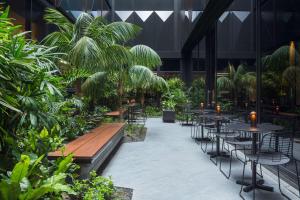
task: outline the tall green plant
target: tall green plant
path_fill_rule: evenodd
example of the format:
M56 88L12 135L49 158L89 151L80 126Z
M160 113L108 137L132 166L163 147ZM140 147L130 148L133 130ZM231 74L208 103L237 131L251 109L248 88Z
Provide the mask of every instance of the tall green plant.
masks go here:
M84 94L94 98L101 95L95 88L101 87L101 78L104 75L100 72L104 72L109 76L114 78L117 84L117 91L119 99L118 104L120 108L124 94L126 84L130 82L141 85L136 87L144 88L144 84L140 81L130 80L133 75L129 74L136 73L142 77L147 75L147 68L151 69L162 64L160 58L154 50L144 45L139 45L129 48L124 45L130 40L134 39L140 31L140 28L132 24L124 22L118 22L108 23L104 18L100 17L95 18L91 15L83 12L77 19L74 25L69 22L62 14L55 10L48 9L44 19L49 23L54 24L59 27L59 31L51 33L44 39L44 43L51 46L58 46L63 45L68 46L64 49L57 49L68 54L64 58L70 69L86 69L93 75L89 77L83 85Z

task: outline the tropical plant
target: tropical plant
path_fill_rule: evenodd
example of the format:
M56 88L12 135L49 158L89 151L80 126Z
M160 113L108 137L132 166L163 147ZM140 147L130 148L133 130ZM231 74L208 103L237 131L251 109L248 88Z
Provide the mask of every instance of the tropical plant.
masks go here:
M48 47L36 44L34 41L25 39L26 32L20 32L20 26L13 25L12 20L8 18L9 7L0 16L0 105L0 154L6 156L6 154L12 146L11 144L18 138L18 130L29 128L41 129L45 127L49 130L57 123L55 116L48 113L50 107L49 103L53 101L57 101L61 100L63 96L58 88L56 87L57 81L54 77L53 72L56 68L55 63L62 54L54 52L55 47Z
M299 81L297 77L300 72L298 65L299 65L299 53L294 46L292 42L290 46L284 46L280 47L276 50L270 55L265 56L262 61L264 68L264 73L262 79L264 88L268 88L269 92L267 92L272 94L271 96L265 95L267 97L272 97L273 99L278 96L281 97L289 95L291 97L291 102L293 102L295 98L292 98L296 92L296 85L299 85Z
M3 175L0 184L0 199L5 200L36 200L44 198L54 199L61 198L63 193L72 194L77 194L71 188L65 181L67 176L66 172L70 167L72 160L72 155L71 155L60 161L57 165L58 167L54 171L42 172L41 168L47 171L47 168L41 164L44 158L44 156L36 157L33 159L26 155L21 155L20 161L16 164L11 172L8 176Z
M186 93L184 92L188 90L186 89L183 81L179 78L172 78L168 80L167 79L168 91L163 95L163 99L166 100L167 100L171 98L173 100L170 100L175 102L175 106L185 104L189 101Z
M218 76L217 83L217 88L219 92L218 93L221 91L226 91L233 96L234 103L236 106L238 102L238 98L242 93L244 91L246 91L247 96L252 99L255 99L256 95L256 77L254 73L252 72L247 72L246 66L242 64L238 66L238 67L235 71L235 67L229 63L226 74L219 77Z
M73 190L77 192L78 193L75 198L75 199L86 200L96 200L94 199L101 200L105 200L111 198L112 195L115 189L112 180L109 178L102 177L97 175L96 171L92 171L89 178L84 180L75 180L73 187Z
M168 94L166 98L162 103L163 109L168 110L176 111L175 110L175 106L177 105L175 100L175 96L171 94Z
M130 76L130 79L129 86L139 94L141 98L141 105L144 106L145 96L144 96L147 90L151 89L153 91L167 91L168 89L168 85L166 81L161 77L155 74L149 69L142 66L138 66L136 65L131 68L129 72Z
M57 49L58 51L68 53L63 58L66 62L69 69L84 69L89 71L92 75L88 77L83 85L84 93L94 101L97 96L102 95L98 88L102 86L103 71L117 82L118 105L121 107L126 87L126 83L129 83L132 76L140 75L142 77L148 75L146 79L150 79L148 68L153 68L161 65L161 60L154 50L144 45L137 45L131 48L125 47L124 44L130 40L135 38L141 29L133 24L122 22L107 23L105 19L101 17L94 17L87 13L82 13L77 19L74 25L67 20L62 14L57 11L49 8L45 17L46 22L56 25L60 30L52 33L44 39L44 43L51 46L67 46L63 49ZM142 84L138 87L144 88L145 84L141 82L141 77L134 80L136 84ZM129 75L134 72L137 75Z
M190 87L188 91L191 102L194 107L199 107L199 106L201 102L205 102L205 80L201 77L196 79L192 82L192 86Z

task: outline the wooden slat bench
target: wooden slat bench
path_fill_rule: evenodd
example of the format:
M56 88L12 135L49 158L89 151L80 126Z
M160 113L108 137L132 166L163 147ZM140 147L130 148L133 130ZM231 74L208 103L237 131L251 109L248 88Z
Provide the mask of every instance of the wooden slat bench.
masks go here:
M109 112L105 114L105 116L112 117L122 117L125 113L126 115L127 110L123 110L125 109L122 110Z
M111 123L107 124L104 124L92 130L84 135L79 137L66 145L64 149L58 150L54 152L50 152L48 155L48 159L55 159L62 156L66 156L73 153L74 162L80 165L80 174L81 178L87 178L91 170L97 170L121 140L124 134L125 123Z

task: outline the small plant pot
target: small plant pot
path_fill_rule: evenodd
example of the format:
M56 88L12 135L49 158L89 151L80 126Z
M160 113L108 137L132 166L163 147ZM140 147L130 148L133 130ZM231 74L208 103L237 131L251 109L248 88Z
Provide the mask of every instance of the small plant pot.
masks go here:
M168 123L175 123L176 114L175 111L171 110L163 110L163 122Z

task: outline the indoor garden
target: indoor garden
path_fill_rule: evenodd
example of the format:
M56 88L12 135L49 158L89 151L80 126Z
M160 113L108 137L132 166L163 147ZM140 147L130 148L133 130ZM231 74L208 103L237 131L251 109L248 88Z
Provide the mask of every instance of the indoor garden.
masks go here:
M0 200L166 200L170 199L189 200L204 199L208 200L263 199L277 200L290 199L300 199L300 61L300 32L297 25L300 21L299 2L274 0L175 1L117 0L21 0L0 1Z

